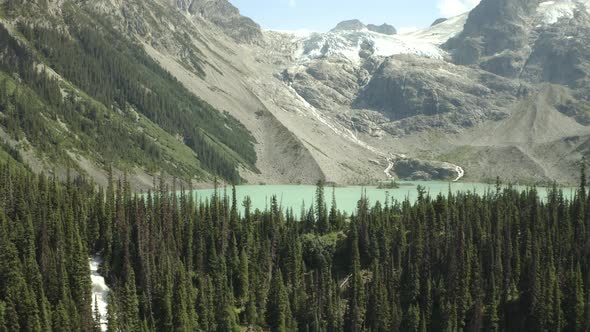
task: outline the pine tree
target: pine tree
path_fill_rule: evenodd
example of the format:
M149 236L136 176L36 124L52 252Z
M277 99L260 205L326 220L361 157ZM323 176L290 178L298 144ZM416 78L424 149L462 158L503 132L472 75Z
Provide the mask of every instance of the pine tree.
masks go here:
M139 315L138 308L139 304L135 284L135 275L132 269L128 268L128 278L125 283L122 290L119 302L118 311L119 312L118 319L118 325L121 330L128 331L136 331L140 329Z
M325 201L325 197L324 190L325 185L323 180L318 180L316 187L316 198L315 203L316 209L316 213L317 231L321 234L327 234L330 230L330 224L328 218L327 209Z
M388 300L387 288L385 286L382 275L377 262L372 263L372 270L373 280L370 288L368 304L367 308L378 308L378 310L368 310L367 316L367 328L376 332L382 332L391 331L390 308L390 304Z
M342 226L340 223L338 214L336 198L335 191L335 186L333 186L332 189L332 201L328 219L329 219L329 221L330 229L334 231L335 230L340 230Z
M243 306L248 300L249 288L249 266L248 257L245 248L241 248L240 255L239 262L240 260L239 275L238 292L237 297Z
M498 306L499 308L498 293L493 273L491 276L489 297L488 302L486 306L486 316L485 323L487 331L500 331L499 321L500 319L498 315Z
M365 299L364 284L362 278L362 273L360 263L360 256L358 244L358 231L355 223L351 223L351 231L352 239L351 243L352 257L352 273L350 277L349 299L347 308L345 324L345 331L350 332L361 332L363 328L365 312Z
M585 322L584 316L585 304L585 295L583 282L581 268L579 262L576 267L575 274L575 296L574 319L573 324L575 327L575 331L583 331Z
M11 302L7 302L6 305L4 312L4 322L5 330L3 331L9 332L16 331L20 331L20 327L18 314L16 310L15 305Z
M6 317L6 306L5 302L1 301L0 302L0 332L5 332L9 331L7 329L5 315Z
M106 257L100 272L107 272L110 291L107 317L110 331L237 331L245 328L278 331L415 331L504 330L587 331L590 276L587 261L576 240L580 217L585 225L588 202L581 203L581 190L569 201L557 187L543 201L534 189L518 192L510 187L489 195L453 194L432 198L422 191L420 200L369 205L367 198L362 196L344 234L333 227L333 215L342 223L340 211L328 215L331 235L305 234L319 226L318 201L297 220L290 209L283 211L275 198L268 210L251 212L251 201L245 199L246 215L235 215L235 199L217 192L215 198L195 202L184 193L169 193L163 180L155 195L132 195L128 182L123 181L112 197L112 247L121 257ZM92 218L106 219L105 202L93 187L80 180L58 181L0 165L0 204L7 213L0 212L0 331L40 330L93 331L100 329L96 297L91 296L87 255L102 246L103 234L91 236Z
M404 328L405 331L414 332L416 332L420 330L421 316L420 310L417 304L411 304L407 311L405 315L406 325Z
M211 280L209 277L204 277L200 279L199 284L200 293L198 297L199 326L205 331L216 331L216 326L214 321L213 302L213 297L212 292L213 288Z
M271 282L268 297L266 313L267 317L267 322L270 328L271 332L286 332L287 306L287 301L288 301L286 292L284 287L281 269L275 269L272 274Z
M187 288L187 284L184 266L181 265L178 270L176 279L174 285L174 301L173 305L174 315L174 331L184 331L189 332L197 329L193 326L193 322L190 318L189 312L190 308L189 290Z
M108 297L106 323L107 321L107 332L117 332L121 331L119 324L118 311L117 300L115 296L114 292L110 292Z
M66 305L63 301L60 301L57 306L54 312L53 317L53 331L72 331L71 324L71 319L70 321L71 316Z

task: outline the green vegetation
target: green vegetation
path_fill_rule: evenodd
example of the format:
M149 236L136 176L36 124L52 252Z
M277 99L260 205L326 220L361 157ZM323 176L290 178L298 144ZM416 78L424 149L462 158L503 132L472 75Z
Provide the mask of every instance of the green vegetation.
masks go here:
M382 182L381 181L377 187L379 189L396 189L400 187L398 183L394 180L390 180L392 181Z
M81 180L59 184L55 179L32 175L23 169L3 164L0 171L0 331L96 331L97 325L91 307L88 255L98 253L105 259L101 271L112 290L109 305L109 329L113 331L241 331L246 327L272 331L586 331L590 326L590 229L589 198L583 171L578 194L568 201L556 187L542 203L534 189L518 192L509 188L479 196L472 193L430 197L422 189L416 202L369 203L364 197L359 200L356 214L347 217L333 208L327 211L323 185L319 182L313 207L302 210L298 221L291 210L283 211L274 197L267 211L252 211L249 198L242 203L246 212L240 216L235 193L225 197L217 189L212 197L198 201L184 190L162 184L145 195L134 195L126 181L113 181L104 192Z
M11 33L0 23L0 49L4 50L0 63L0 126L16 140L26 140L54 166L77 168L69 153L80 154L106 168L110 163L123 170L132 170L138 166L152 173L161 171L182 178L205 177L209 173L235 183L242 181L237 170L239 165L255 170L256 157L251 136L242 125L228 114L219 112L189 92L174 78L147 55L140 44L116 31L110 22L86 11L83 7L66 3L62 22L50 20L39 25L32 20L19 20L16 32ZM16 15L27 8L36 11L43 11L44 5L11 0L5 5L6 12ZM196 53L190 53L195 69L201 73Z

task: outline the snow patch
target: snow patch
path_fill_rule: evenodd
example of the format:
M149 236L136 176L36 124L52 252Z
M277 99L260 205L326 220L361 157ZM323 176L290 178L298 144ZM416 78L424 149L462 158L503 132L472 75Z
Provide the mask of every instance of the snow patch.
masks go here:
M107 309L108 297L110 290L108 286L106 285L104 277L100 275L98 271L99 267L102 262L102 258L98 256L94 256L89 259L90 268L91 272L92 292L92 306L93 312L95 309L95 304L98 308L98 311L100 315L100 326L102 331L106 331L108 322L107 321Z
M307 30L286 31L276 30L272 31L290 36L293 42L300 46L294 53L295 59L300 63L306 63L314 59L329 57L342 58L357 64L361 62L361 51L378 56L386 57L401 54L407 54L436 59L444 59L447 54L440 46L463 30L469 13L464 13L434 26L422 29L402 29L398 35L387 35L371 31L367 29L357 30L342 30L320 33Z
M453 37L460 33L463 29L468 17L468 12L429 28L406 31L397 35L386 35L370 31L366 29L359 31L337 31L325 33L311 33L303 36L301 41L302 49L299 53L302 62L322 57L342 57L357 63L361 60L359 53L364 49L372 50L374 55L385 57L400 54L410 54L428 58L443 59L447 53L439 47Z
M319 33L316 31L306 29L290 30L288 30L271 29L266 31L273 31L278 33L291 35L295 37L302 38L309 38L312 34Z
M565 18L569 19L573 18L576 11L579 10L583 10L584 6L586 11L590 6L590 0L559 0L555 1L547 1L540 3L537 9L537 17L543 24L547 25L551 25L557 23L560 19Z
M451 18L443 22L431 27L410 32L400 35L407 38L412 38L419 41L439 46L443 44L463 31L466 22L468 17L468 13L465 13Z
M365 30L358 31L335 31L322 34L316 33L302 40L299 61L304 62L319 58L330 57L344 58L354 63L359 63L361 60L361 51L365 50L370 54L385 57L400 54L411 54L424 57L442 59L446 53L436 45L427 41L423 41L409 34L405 35L387 35Z

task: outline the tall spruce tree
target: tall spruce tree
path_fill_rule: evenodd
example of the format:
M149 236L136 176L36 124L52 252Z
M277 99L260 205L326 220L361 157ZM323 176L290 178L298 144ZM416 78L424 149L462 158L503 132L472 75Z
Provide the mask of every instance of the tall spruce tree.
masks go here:
M282 273L277 267L272 274L270 289L268 295L267 307L266 311L267 317L267 322L270 328L271 332L287 332L287 303L288 299L283 282Z

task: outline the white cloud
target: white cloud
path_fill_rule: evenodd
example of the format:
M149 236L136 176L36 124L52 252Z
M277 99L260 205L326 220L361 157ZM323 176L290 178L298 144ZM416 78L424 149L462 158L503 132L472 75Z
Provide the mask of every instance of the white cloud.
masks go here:
M297 5L297 1L295 0L289 0L289 5L291 8L295 8Z
M438 0L438 6L439 12L441 16L449 18L469 11L479 4L480 0Z

